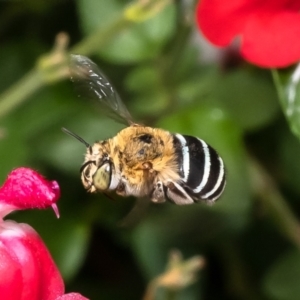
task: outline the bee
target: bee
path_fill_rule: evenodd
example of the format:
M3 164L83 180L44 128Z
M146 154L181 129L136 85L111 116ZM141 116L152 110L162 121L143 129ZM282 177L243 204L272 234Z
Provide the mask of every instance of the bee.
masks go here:
M70 61L71 80L78 86L83 87L90 98L95 98L107 112L112 117L128 125L115 136L106 140L98 141L91 145L74 133L64 128L63 131L79 140L87 147L84 162L80 169L82 182L85 189L90 193L101 192L105 193L115 191L118 195L125 196L146 197L150 198L152 202L161 203L167 200L178 205L185 205L203 201L211 204L220 197L226 184L224 164L222 159L215 150L204 141L196 137L167 131L162 129L145 126L134 123L131 116L126 107L111 84L95 63L88 58L80 55L72 55Z

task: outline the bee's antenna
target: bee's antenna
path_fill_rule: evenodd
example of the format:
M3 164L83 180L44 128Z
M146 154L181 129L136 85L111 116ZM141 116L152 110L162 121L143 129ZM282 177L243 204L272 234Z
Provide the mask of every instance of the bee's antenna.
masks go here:
M63 127L61 128L63 132L73 137L82 143L88 148L90 148L90 144L86 142L83 138L80 137L76 134Z

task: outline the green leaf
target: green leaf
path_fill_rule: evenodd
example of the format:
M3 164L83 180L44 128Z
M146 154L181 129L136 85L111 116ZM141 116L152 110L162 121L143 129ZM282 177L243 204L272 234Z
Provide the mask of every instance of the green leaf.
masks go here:
M90 237L90 229L87 223L81 222L77 219L71 219L69 218L60 223L56 224L56 232L59 232L59 234L53 234L53 226L48 226L51 228L51 232L48 233L49 245L54 244L59 246L53 247L53 250L51 252L55 258L61 272L65 280L69 280L76 275L79 269L82 265L86 256L88 248L88 244Z
M292 131L300 139L300 64L298 64L295 69L287 73L280 72L273 69L273 76L277 89L282 108L285 115Z
M105 24L109 23L111 19L115 17L120 13L122 6L121 2L115 0L111 1L99 0L77 0L78 13L80 18L82 30L87 34L92 32L96 29L101 26L105 26Z
M300 297L300 287L299 283L300 273L300 254L299 250L293 250L280 257L276 263L274 264L266 275L264 281L264 289L270 298L276 300L298 300Z
M2 124L3 138L1 142L0 153L3 159L1 171L1 177L4 179L8 172L17 166L26 165L31 161L35 161L44 156L51 156L52 152L57 153L57 149L50 149L53 141L46 138L58 132L62 136L60 121L66 116L70 116L71 112L76 110L74 105L70 105L66 100L68 95L63 85L59 86L44 89L35 95L34 99L25 103L11 114L4 118Z
M129 91L134 92L142 93L151 92L152 90L157 89L160 85L159 75L158 70L153 66L143 66L133 70L126 78L125 85Z
M286 129L277 133L279 138L278 143L279 141L278 148L280 156L280 167L282 167L281 171L281 176L283 177L286 184L293 189L298 192L300 191L299 181L300 175L300 155L299 157L300 149L300 145L299 141L295 135L291 134L287 127Z
M161 113L169 104L169 99L165 89L162 86L160 78L159 70L152 66L143 66L134 70L127 76L125 84L128 90L134 93L134 97L131 101L131 108L136 114L140 114L148 116Z
M225 74L226 76L219 75L218 80L215 84L217 86L213 90L213 94L217 99L221 106L225 108L231 115L234 120L244 129L251 130L267 125L272 121L279 111L279 106L276 100L276 93L271 81L262 74L243 68L245 69L238 69Z
M148 280L152 279L159 274L163 272L168 255L166 247L165 238L165 230L159 225L162 225L154 220L156 219L148 219L135 230L133 237L134 249L137 253L137 258L147 275Z
M13 134L13 130L1 127L0 131L3 136L0 141L0 153L1 161L0 182L2 183L10 172L15 168L19 167L23 165L26 165L28 156L30 153L30 148L24 141L20 136Z
M175 5L169 5L154 17L142 23L133 23L130 27L120 32L118 36L114 37L101 49L99 49L99 54L104 58L115 63L130 63L142 61L146 59L154 58L161 50L163 46L167 43L174 32L175 28ZM124 10L124 2L113 0L108 1L104 0L80 0L78 3L82 27L85 33L88 34L101 27L105 28L115 18Z
M34 63L37 56L41 54L45 50L43 46L39 41L23 38L9 43L3 43L0 48L0 63L1 67L0 72L0 91L2 92L22 76L27 71L31 68Z

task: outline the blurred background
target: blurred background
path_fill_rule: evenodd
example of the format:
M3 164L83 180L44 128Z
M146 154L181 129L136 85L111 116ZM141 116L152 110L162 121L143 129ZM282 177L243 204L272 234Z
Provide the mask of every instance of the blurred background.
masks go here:
M195 25L195 1L179 1L63 0L36 1L32 0L0 0L0 131L1 183L14 167L28 166L59 182L62 194L59 204L61 217L58 221L51 210L14 213L8 218L28 223L38 231L49 248L65 279L67 291L77 291L91 299L142 299L153 280L166 271L170 253L174 248L181 252L183 260L201 255L206 264L197 271L197 278L190 284L174 284L173 288L159 287L153 295L148 295L143 299L229 299L300 299L300 247L299 212L300 143L291 132L281 110L270 71L257 68L242 61L234 49L217 50L205 43ZM227 169L228 184L221 199L212 207L202 204L181 207L166 203L157 206L140 201L138 213L126 217L136 203L136 199L113 196L115 202L99 194L89 195L81 184L79 171L85 151L84 145L61 132L61 126L70 129L90 143L112 137L124 127L101 113L101 106L82 97L78 98L68 74L67 58L70 53L86 55L96 62L114 85L136 122L202 138L215 148L223 158Z

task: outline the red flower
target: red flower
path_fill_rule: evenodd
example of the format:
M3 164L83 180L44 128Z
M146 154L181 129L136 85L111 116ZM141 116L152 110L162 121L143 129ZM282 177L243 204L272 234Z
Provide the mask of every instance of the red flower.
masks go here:
M44 208L52 206L58 215L56 203L60 195L59 185L54 181L50 182L46 181L43 177L34 171L26 168L19 168L10 173L6 182L0 189L0 291L1 299L10 300L88 300L79 294L72 293L64 295L64 284L60 274L48 250L35 230L27 224L20 224L13 221L2 219L6 214L14 210L32 208Z
M230 44L235 37L239 37L241 46L240 52L243 57L250 62L263 67L285 67L300 60L300 0L232 0L228 1L218 0L201 0L198 5L196 14L198 25L203 33L209 41L218 46L225 46Z

